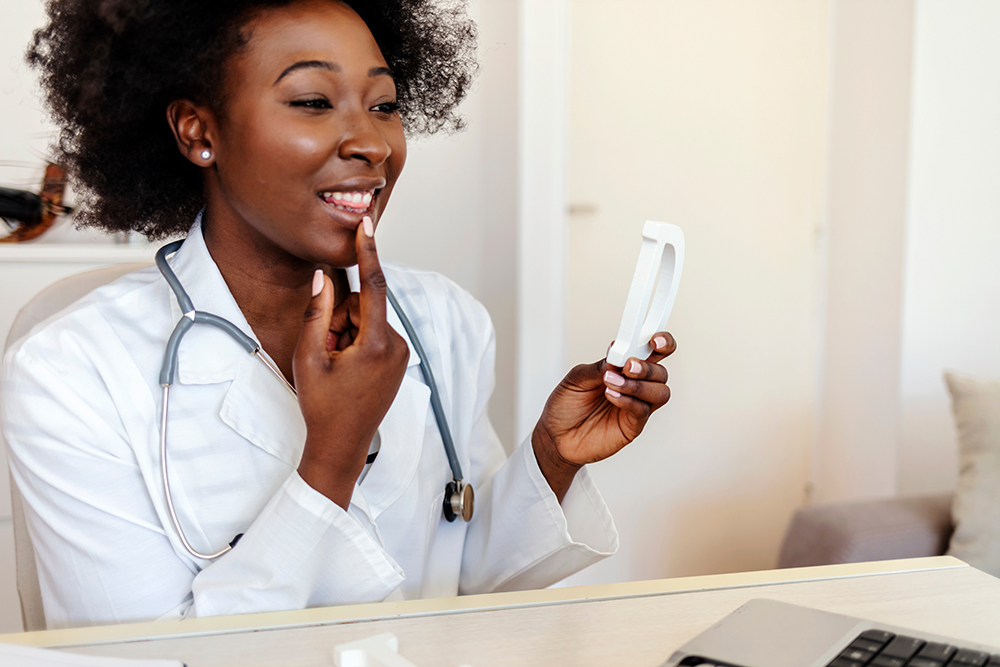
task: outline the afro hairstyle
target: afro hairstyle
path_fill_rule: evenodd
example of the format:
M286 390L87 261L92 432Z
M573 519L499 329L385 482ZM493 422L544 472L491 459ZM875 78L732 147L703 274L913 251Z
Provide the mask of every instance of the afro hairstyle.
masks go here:
M77 223L111 232L137 231L152 240L185 233L204 202L201 171L180 154L164 113L170 101L187 98L215 109L224 108L225 61L247 44L246 24L262 11L292 4L295 0L51 0L47 1L48 24L36 32L26 54L27 62L39 71L46 103L59 130L54 147L54 158L67 169L78 191ZM476 72L476 26L467 16L463 0L343 0L366 22L394 75L401 118L408 135L461 130L462 119L455 110L469 89Z

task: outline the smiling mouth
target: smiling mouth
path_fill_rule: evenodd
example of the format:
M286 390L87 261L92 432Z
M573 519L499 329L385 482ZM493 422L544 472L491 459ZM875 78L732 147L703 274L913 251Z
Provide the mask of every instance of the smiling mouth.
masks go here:
M353 213L363 213L368 212L377 193L377 190L358 190L360 191L340 192L335 192L331 191L319 193L320 199L338 209Z

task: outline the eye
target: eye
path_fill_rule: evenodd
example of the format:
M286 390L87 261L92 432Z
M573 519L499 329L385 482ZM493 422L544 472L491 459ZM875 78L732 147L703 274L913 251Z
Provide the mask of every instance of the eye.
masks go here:
M289 106L304 108L315 110L325 110L333 108L329 101L324 97L317 97L315 98L299 99L289 102Z
M372 107L372 111L389 115L393 114L399 111L400 106L398 102L394 101L386 102Z

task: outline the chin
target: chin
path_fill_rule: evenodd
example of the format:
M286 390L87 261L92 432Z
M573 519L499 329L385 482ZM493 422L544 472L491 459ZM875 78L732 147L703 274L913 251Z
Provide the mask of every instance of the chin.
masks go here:
M324 265L333 268L345 268L357 264L357 254L355 244L355 233L347 231L338 230L334 235L323 235L327 237L314 242L309 243L302 257L315 264Z

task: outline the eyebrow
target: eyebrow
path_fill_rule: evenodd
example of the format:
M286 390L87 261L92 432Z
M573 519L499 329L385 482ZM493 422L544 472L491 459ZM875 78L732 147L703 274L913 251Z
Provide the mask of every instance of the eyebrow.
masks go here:
M342 68L338 64L328 61L313 60L309 61L299 61L288 67L280 74L272 85L275 85L283 79L287 75L297 70L304 69L322 69L334 72L341 72ZM391 70L387 67L374 67L368 70L369 77L386 76L393 78Z
M341 72L341 67L337 64L328 61L313 60L309 61L299 61L288 67L281 73L272 85L275 85L287 75L297 70L304 69L324 69L330 71L337 72Z

